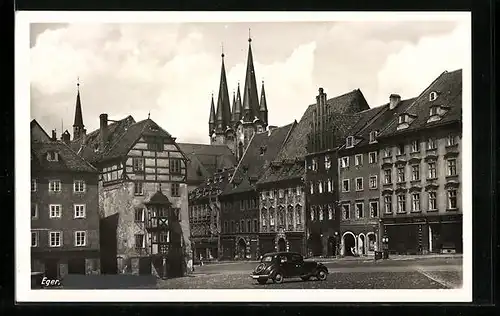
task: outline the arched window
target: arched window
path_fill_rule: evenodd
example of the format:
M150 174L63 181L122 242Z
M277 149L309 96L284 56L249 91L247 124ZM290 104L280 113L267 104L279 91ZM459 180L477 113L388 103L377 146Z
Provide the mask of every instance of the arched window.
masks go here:
M278 219L278 225L280 226L284 226L285 224L285 211L283 207L281 207L279 208Z
M437 99L437 93L434 91L432 91L429 96L429 101L433 101Z
M275 213L274 208L270 208L269 210L270 226L274 226L275 224Z
M291 205L288 206L287 219L288 219L287 222L288 226L291 227L293 226L293 206Z
M295 216L296 224L301 224L302 214L302 206L298 204L297 206L296 204L295 213L296 213Z
M320 206L318 207L319 215L319 221L322 221L323 219L323 214L324 216L323 211L323 210L322 206Z
M261 212L261 218L262 226L265 227L267 226L267 218L268 214L267 213L267 209L265 208L263 208Z

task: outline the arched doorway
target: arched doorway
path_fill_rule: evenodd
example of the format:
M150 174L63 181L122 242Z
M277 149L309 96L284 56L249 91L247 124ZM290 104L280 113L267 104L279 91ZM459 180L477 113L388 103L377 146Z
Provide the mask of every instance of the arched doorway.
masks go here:
M358 254L362 255L366 255L366 246L365 241L366 239L364 234L360 234L358 238L359 238L358 243Z
M335 256L336 254L336 245L335 238L332 236L331 235L328 239L328 251L327 255L330 256Z
M240 260L244 260L246 257L246 243L243 238L238 241L238 257Z
M355 247L356 243L355 241L355 237L352 233L348 232L345 232L343 236L343 242L344 248L343 246L344 252L344 256L352 256L354 255L353 250L355 251Z
M284 239L282 238L281 237L278 241L278 251L283 252L281 251L286 251L286 243Z
M373 233L369 233L367 234L368 244L368 253L373 253L376 249L377 251L377 246L376 235Z

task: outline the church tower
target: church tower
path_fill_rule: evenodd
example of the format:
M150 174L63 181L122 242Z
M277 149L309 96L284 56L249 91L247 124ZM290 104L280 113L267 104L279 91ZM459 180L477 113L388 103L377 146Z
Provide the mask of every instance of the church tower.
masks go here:
M83 122L82 108L81 105L80 92L79 88L80 84L78 80L77 87L77 93L76 102L75 113L73 129L73 140L79 139L81 137L86 133Z

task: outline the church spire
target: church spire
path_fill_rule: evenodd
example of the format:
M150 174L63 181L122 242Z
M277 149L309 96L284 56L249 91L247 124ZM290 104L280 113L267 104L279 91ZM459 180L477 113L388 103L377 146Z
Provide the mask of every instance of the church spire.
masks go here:
M77 86L77 92L76 103L74 120L73 131L73 139L75 140L80 138L84 132L84 128L82 110L81 103L79 86L80 86L79 78L78 77Z
M243 115L245 120L249 121L253 121L254 117L258 116L259 110L259 104L257 88L255 74L251 44L252 40L250 36L250 29L249 32L249 40L248 38L249 45L247 61L247 67L246 71L244 91L243 100Z
M268 114L266 97L265 92L264 83L264 79L262 82L261 94L259 114L260 114L260 118L263 122L265 126L267 126L268 120Z
M233 101L232 120L234 125L235 124L241 120L241 114L242 106L241 99L240 86L239 81L237 87L236 97Z
M213 94L212 92L211 103L209 119L209 136L212 136L213 133L215 128L215 111Z
M231 118L231 112L229 94L228 90L226 74L224 62L224 58L225 56L223 51L223 47L222 45L221 62L221 73L219 91L218 95L217 108L217 126L223 130L221 131L225 131L226 127L230 126Z

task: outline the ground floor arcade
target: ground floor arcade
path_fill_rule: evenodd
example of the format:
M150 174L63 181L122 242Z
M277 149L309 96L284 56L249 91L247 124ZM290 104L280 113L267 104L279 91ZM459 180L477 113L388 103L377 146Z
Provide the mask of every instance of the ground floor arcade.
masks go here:
M378 251L380 247L379 242L380 238L379 233L379 221L350 222L346 221L340 223L341 238L340 239L340 254L343 256L362 256L373 255L375 251Z

